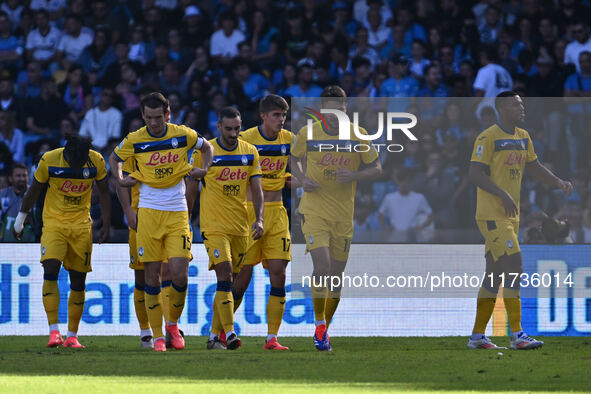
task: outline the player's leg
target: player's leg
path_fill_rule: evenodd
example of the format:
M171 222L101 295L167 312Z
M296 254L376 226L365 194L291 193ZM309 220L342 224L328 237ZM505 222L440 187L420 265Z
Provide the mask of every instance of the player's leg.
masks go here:
M165 322L170 321L170 291L172 284L172 277L169 268L169 264L162 264L162 281L161 290L162 304L164 320Z
M226 347L230 350L237 349L241 344L240 340L237 336L234 330L234 326L233 315L234 311L232 291L232 263L229 261L224 261L214 265L217 281L217 285L214 300L214 314L213 319L219 319L219 322L227 337Z
M63 340L59 331L58 319L59 305L59 300L58 277L61 266L61 261L54 259L50 259L41 262L43 266L44 273L42 291L43 303L49 324L50 338L47 347L55 347L63 344Z
M467 347L471 349L491 349L497 347L485 334L486 328L494 310L498 291L500 286L502 269L499 261L494 261L492 252L488 251L485 256L486 264L485 279L480 288L478 295L475 321L471 336L468 342Z
M270 278L271 288L268 300L267 308L268 334L264 349L271 350L289 350L289 348L279 344L277 340L278 333L283 317L285 309L286 295L285 287L287 260L273 259L267 261L267 266Z
M129 266L134 272L134 308L140 329L140 344L142 348L153 348L153 340L148 318L145 302L145 280L144 267L139 259L136 238L136 232L130 228L128 241L130 254L130 262Z
M70 286L70 293L68 301L68 329L67 338L64 343L64 347L79 348L85 348L78 340L78 330L80 321L84 310L85 296L85 290L86 272L79 272L69 268Z
M253 269L253 265L248 264L243 266L238 274L233 277L233 284L232 291L234 302L234 312L237 310L241 303L244 295L250 284L252 277Z
M162 263L158 261L151 262L144 262L145 286L145 302L148 318L152 331L152 335L154 339L154 351L166 351L165 340L162 328L162 308L161 285L161 267Z
M333 317L340 302L341 296L341 285L339 282L339 286L333 286L331 281L328 286L326 303L325 310L325 315L327 330L332 321ZM331 278L334 277L342 278L347 262L347 261L340 260L333 258L331 261L331 269L330 274Z
M135 283L134 290L134 306L137 319L139 324L141 345L142 348L153 348L153 340L146 308L145 299L145 277L144 270L139 270L134 270Z
M169 299L169 319L166 323L166 331L171 335L171 343L174 348L178 350L183 349L185 345L184 339L181 335L178 326L178 321L184 308L187 290L188 276L188 259L181 257L173 257L169 259L168 266L172 280Z
M331 262L329 246L312 249L310 252L313 262L313 270L311 288L315 318L315 324L314 343L318 350L327 350L329 345L326 329L325 311L326 307L326 301L328 294L328 288L327 283L329 279Z

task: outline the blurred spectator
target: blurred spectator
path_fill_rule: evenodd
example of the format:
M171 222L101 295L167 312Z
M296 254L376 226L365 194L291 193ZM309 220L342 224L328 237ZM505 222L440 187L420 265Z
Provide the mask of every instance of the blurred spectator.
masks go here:
M117 108L113 107L113 97L114 93L111 88L105 88L101 91L98 105L87 112L81 124L79 135L92 138L92 144L97 150L101 150L106 147L110 139L120 137L122 117L121 113Z
M580 72L580 53L584 51L591 52L591 38L588 21L586 20L580 20L573 24L572 29L575 39L566 46L564 57L564 64L575 64L577 72Z
M546 54L541 54L537 60L537 73L532 77L531 90L529 96L540 97L561 97L563 92L562 89L564 78L559 71L555 69L553 58Z
M20 72L17 78L17 84L18 96L26 100L39 97L41 90L41 83L43 74L41 64L36 61L30 61L26 69Z
M40 10L35 15L35 22L36 28L27 35L25 47L27 60L37 60L45 67L56 60L56 56L57 46L61 36L61 31L49 24L49 13L45 10ZM56 66L53 66L55 71Z
M477 115L480 116L480 112L484 106L492 106L495 97L503 91L509 90L513 89L513 80L510 74L501 66L496 63L497 56L495 48L491 46L485 46L480 51L480 60L481 68L479 69L473 84L476 97L485 97L481 101L476 111Z
M16 126L20 128L23 123L23 118L22 118L25 114L24 102L20 97L15 96L15 92L14 83L11 77L3 73L0 77L0 109L5 111L9 111L15 114L16 118Z
M78 133L78 131L74 122L70 117L66 117L61 120L59 129L60 133L60 141L59 146L65 146L68 137Z
M140 104L140 100L137 94L142 86L142 79L139 77L138 72L139 64L131 62L128 62L121 65L121 75L119 84L115 87L115 91L122 99L122 108L124 112L127 112L139 108Z
M369 8L367 15L367 23L366 27L368 32L368 43L370 47L374 49L379 51L385 44L388 38L390 31L385 25L382 20L382 16L379 10L373 8Z
M110 43L110 33L106 30L101 29L96 31L91 45L85 48L80 55L77 61L82 67L85 73L95 72L99 79L103 78L109 66L117 60L114 48Z
M65 0L31 0L30 6L29 6L31 10L36 11L43 10L47 12L49 17L52 21L57 20L61 18L65 15L67 8L67 4Z
M302 9L294 7L287 10L286 30L282 34L282 42L281 49L287 61L295 63L306 55L307 48L311 39L311 34L304 24Z
M358 56L366 58L370 61L372 70L380 63L380 59L377 51L373 48L369 46L368 37L369 37L368 30L364 27L360 27L355 34L355 39L353 47L349 50L349 58L353 59Z
M233 78L241 85L245 95L249 97L252 102L256 102L266 95L267 95L270 84L268 80L260 74L256 73L251 73L251 65L245 58L236 58L232 66Z
M416 40L412 42L412 54L410 66L410 71L412 75L416 78L420 80L423 76L425 67L430 64L430 61L424 57L425 53L425 44L420 40Z
M13 156L13 160L18 163L25 163L25 150L24 137L22 131L15 127L15 117L10 111L0 110L0 142L4 143L10 150Z
M396 175L393 174L393 181L396 181L399 187L398 191L386 195L379 208L379 219L383 228L390 232L390 236L389 241L400 242L429 242L433 236L433 228L434 214L424 195L415 192L411 190L412 175L406 171L401 171Z
M21 18L22 13L25 8L19 0L7 0L0 5L0 10L6 13L11 23L11 30L16 31L19 25Z
M11 168L12 168L14 162L13 159L13 155L8 147L4 142L0 142L0 175L7 177Z
M72 112L74 117L79 121L83 118L87 110L93 106L93 97L90 88L86 82L86 78L81 65L74 63L68 70L66 81L60 85L60 91L61 91L64 103L69 107Z
M426 43L427 39L425 28L420 24L414 21L414 15L411 9L407 7L401 7L397 9L396 17L397 23L404 27L405 33L405 42L409 45L417 40L423 42L421 43Z
M380 89L380 97L413 97L418 93L419 85L416 79L408 75L409 67L409 61L407 57L401 54L399 54L394 56L392 60L388 64L389 78L384 81Z
M352 59L352 67L354 75L354 80L353 97L369 97L372 86L371 71L371 62L367 58L363 57L356 57Z
M57 45L57 54L56 58L60 63L64 69L68 69L72 64L76 62L86 47L92 44L93 40L93 34L92 30L88 29L85 31L82 30L82 21L80 17L72 14L66 18L64 35L62 35Z
M185 9L183 17L183 29L182 27L183 42L188 43L202 43L210 39L211 32L211 24L209 18L196 5L188 5Z
M252 53L249 61L258 63L262 69L271 69L276 62L276 56L278 52L279 42L278 30L267 20L263 11L259 10L254 10L252 14L250 42Z
M174 61L169 61L165 66L160 77L159 82L162 93L166 95L171 92L175 91L182 95L183 99L186 95L189 81L189 76L182 73L179 63Z
M11 33L11 23L8 15L4 11L0 11L0 62L2 62L4 66L14 69L16 69L21 62L21 56L23 52L23 43L19 38Z
M61 120L69 114L70 110L59 94L55 80L47 78L42 81L41 93L39 97L29 101L26 123L28 132L40 135L45 135L50 138L53 132L58 130Z
M215 61L224 64L228 64L230 60L238 55L238 44L246 39L243 32L238 29L236 15L231 11L227 11L220 14L219 21L220 28L212 34L210 41L210 54Z
M217 91L212 94L210 101L211 108L208 113L208 127L209 131L213 137L218 137L220 134L217 128L217 123L219 116L219 111L228 104L223 93Z
M434 64L430 64L425 67L424 76L424 83L423 87L419 90L418 95L420 97L448 97L449 95L447 87L442 83L441 69L438 65Z
M484 44L492 44L496 42L498 34L502 27L501 17L501 13L500 9L494 6L489 5L485 12L485 22L479 26L480 36L480 41Z
M405 41L405 31L403 26L397 24L393 24L391 28L391 34L389 34L388 38L385 44L379 52L381 59L389 59L398 54L406 55L404 56L409 57L412 55L411 45Z
M124 41L120 41L115 44L115 51L116 61L112 62L107 68L101 81L101 83L110 86L116 86L120 82L121 70L122 65L129 62L129 44Z
M338 40L332 47L330 52L330 56L331 60L330 69L329 73L331 78L336 81L340 81L342 77L345 73L350 73L353 71L351 67L351 61L348 56L349 51L348 46L345 40ZM315 65L305 60L299 60L298 65L305 63L309 63L312 67Z
M313 67L309 63L305 63L298 66L297 73L297 78L298 84L290 87L285 90L285 95L291 97L319 97L323 89L313 83Z
M153 43L146 40L145 35L144 29L142 25L136 24L131 31L131 38L129 42L129 51L128 58L129 60L138 62L143 65L144 65L153 59L154 51Z
M193 54L191 49L187 47L183 46L182 37L179 29L173 28L168 31L168 58L179 63L182 70L186 70L192 62L192 58Z
M27 190L29 182L29 175L27 167L23 164L17 163L12 166L8 179L10 183L9 187L0 189L0 241L4 242L35 242L35 236L31 222L35 215L31 215L29 220L26 222L22 239L18 241L14 238L12 231L13 224L20 210L23 198Z
M169 93L167 98L169 103L170 113L170 119L169 123L180 125L183 124L186 113L186 110L181 100L180 94L174 91Z
M376 208L372 200L371 194L367 193L357 194L355 199L354 226L354 235L353 242L370 242L376 238L376 237L382 229Z

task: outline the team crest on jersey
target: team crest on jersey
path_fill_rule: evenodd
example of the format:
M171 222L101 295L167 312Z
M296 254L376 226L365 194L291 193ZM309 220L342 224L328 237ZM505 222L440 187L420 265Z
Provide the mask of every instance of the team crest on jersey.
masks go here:
M507 246L510 250L513 246L513 244L511 240L507 240Z
M46 251L46 247L44 246L42 246L41 250L41 254L44 255L45 255Z
M143 247L139 247L138 250L138 254L139 256L143 256L144 252L144 251Z
M314 239L312 235L310 235L309 238L309 244L313 244L314 243Z
M88 168L84 168L82 174L85 179L88 179L90 175L90 170Z
M282 145L281 150L281 154L284 155L285 155L287 150L285 146L286 145Z
M219 258L220 254L219 250L218 249L214 249L214 256L215 258Z
M478 157L482 156L483 150L483 145L478 145L477 148L476 152L476 156L478 156Z
M177 148L178 146L178 140L176 138L172 138L171 143L171 144L173 148Z
M134 256L130 256L130 260L131 264L134 264Z
M242 156L241 161L243 165L247 165L248 161L247 157L246 156Z

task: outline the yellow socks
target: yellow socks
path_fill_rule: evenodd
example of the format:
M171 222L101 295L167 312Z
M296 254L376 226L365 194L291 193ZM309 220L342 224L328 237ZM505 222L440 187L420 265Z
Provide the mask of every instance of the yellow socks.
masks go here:
M161 291L162 305L162 309L164 316L165 321L171 321L170 310L171 310L170 303L170 296L172 281L168 280L166 281L162 281Z
M85 290L75 290L71 288L68 303L68 331L73 333L77 333L79 325L83 312L84 308L85 296Z
M214 322L218 316L222 327L226 334L234 330L233 321L233 313L234 309L233 302L233 297L231 292L232 288L232 283L227 281L217 281L217 290L215 294L214 303L215 306L214 311Z
M323 286L321 287L314 286L312 283L311 292L313 300L313 304L315 315L315 321L321 321L325 320L325 315L327 292L327 288Z
M184 308L186 295L187 291L187 283L183 286L177 286L173 282L169 292L169 304L170 302L169 311L169 316L166 322L171 322L175 323L178 322Z
M325 311L326 325L328 329L340 301L340 290L336 292L328 290L328 296L326 300Z
M136 285L134 289L134 304L136 316L141 330L145 330L150 328L145 302L145 295L144 286L140 286Z
M277 288L271 287L270 294L268 300L267 309L268 334L272 334L277 335L281 324L285 308L286 293L284 288Z
M503 288L503 299L508 317L511 333L522 331L521 322L521 307L520 292L518 288L517 290L511 289Z
M162 304L161 291L160 287L153 287L146 285L145 288L145 302L147 314L150 325L152 329L152 333L154 340L164 337L162 329Z
M43 283L42 292L44 309L45 309L49 325L54 325L58 324L59 300L59 293L57 281L59 275L51 275L45 274Z
M489 290L481 287L479 291L477 303L477 310L475 322L473 332L473 334L479 333L480 334L484 334L489 320L492 315L494 309L496 298L496 294Z

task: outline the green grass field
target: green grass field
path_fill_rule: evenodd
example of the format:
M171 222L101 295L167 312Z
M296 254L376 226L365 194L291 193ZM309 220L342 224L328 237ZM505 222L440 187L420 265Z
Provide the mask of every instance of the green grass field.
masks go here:
M281 338L281 343L292 348L291 352L270 352L262 350L263 338L243 337L243 347L235 351L206 351L204 337L187 337L187 348L182 351L171 350L163 354L139 348L139 340L135 337L80 337L88 349L45 348L47 337L0 337L0 392L70 393L101 392L213 392L228 393L232 390L243 392L300 392L321 391L325 393L365 391L465 391L534 392L591 391L591 339L560 337L542 338L546 343L542 349L533 351L494 351L465 349L466 337L418 338L332 338L334 352L318 352L313 347L311 338ZM508 337L493 339L500 346L508 346Z

